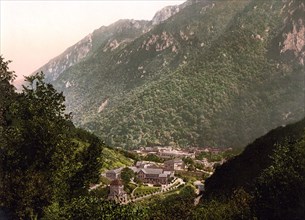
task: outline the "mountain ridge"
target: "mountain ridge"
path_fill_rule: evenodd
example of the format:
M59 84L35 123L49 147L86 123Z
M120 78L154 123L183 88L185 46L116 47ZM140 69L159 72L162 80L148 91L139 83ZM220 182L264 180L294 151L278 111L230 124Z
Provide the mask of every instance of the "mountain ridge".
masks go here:
M113 33L118 32L118 33L123 32L127 29L142 29L143 32L147 31L148 27L145 26L149 23L146 21L141 20L137 21L132 19L122 19L108 26L103 26L84 37L84 38L75 44L68 48L62 53L56 57L52 58L49 62L38 69L34 73L42 71L45 73L47 81L52 82L56 80L60 74L66 70L70 67L78 63L90 55L101 46L106 43L110 43ZM137 36L137 32L136 30L133 37L131 34L131 40Z

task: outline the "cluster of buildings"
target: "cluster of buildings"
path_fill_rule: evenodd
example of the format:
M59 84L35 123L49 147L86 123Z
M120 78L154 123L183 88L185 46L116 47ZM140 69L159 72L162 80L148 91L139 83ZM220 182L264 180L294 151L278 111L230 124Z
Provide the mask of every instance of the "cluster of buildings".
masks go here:
M185 170L185 165L182 159L188 157L194 159L196 155L198 155L203 152L218 153L222 151L220 148L213 148L209 147L205 148L190 148L187 150L178 149L174 149L171 147L146 147L136 151L139 155L145 156L151 154L153 154L161 158L169 159L163 163L159 163L148 161L138 161L135 165L129 167L135 174L135 175L142 183L156 185L165 185L169 184L174 177L174 171ZM108 179L112 181L110 185L110 191L108 197L109 199L118 200L122 202L127 200L127 194L124 190L124 187L121 181L121 174L123 167L107 171L105 175ZM199 163L207 167L212 167L213 163L209 163L205 157L204 160L195 160L195 162ZM203 184L199 182L194 183L199 190L199 192L203 190Z
M165 185L169 183L170 179L174 177L174 171L179 170L183 170L185 169L185 165L182 159L176 158L176 159L165 161L164 164L158 164L153 162L145 161L138 161L135 166L133 166L129 167L143 183L157 185ZM106 177L111 180L113 180L120 179L120 175L123 168L120 168L116 169L110 170L106 172Z
M137 153L144 156L149 154L153 154L165 159L174 158L182 158L186 157L195 158L195 152L191 152L186 150L182 150L174 149L171 147L144 147L146 148L141 148L138 150L136 150Z
M185 165L182 159L177 158L175 159L166 161L162 164L158 164L153 162L145 161L138 161L135 166L128 167L135 172L135 174L140 181L146 184L159 185L165 185L169 184L174 177L174 172L177 170L184 170ZM110 185L110 192L107 199L112 199L116 200L118 199L123 200L127 198L127 194L123 189L123 185L120 179L121 172L124 168L120 168L107 171L105 175L108 179L112 181Z
M165 147L161 147L158 146L154 147L142 147L138 150L135 150L135 152L143 156L150 155L148 154L153 154L158 156L161 158L169 159L172 158L183 158L187 157L191 158L195 158L195 156L200 154L202 152L208 152L217 154L223 151L223 149L230 150L232 150L232 148L225 148L207 147L203 148L195 147L190 147L187 149L182 149L170 147L171 146Z

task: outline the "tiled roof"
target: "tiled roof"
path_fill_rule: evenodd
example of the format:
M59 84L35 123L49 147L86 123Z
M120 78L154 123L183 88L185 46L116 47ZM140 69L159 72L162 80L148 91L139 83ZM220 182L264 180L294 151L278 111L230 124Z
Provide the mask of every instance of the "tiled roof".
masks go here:
M140 169L146 174L159 174L163 173L163 169L158 169L146 168L142 168L144 169Z
M182 159L177 158L175 159L166 161L163 163L181 163L184 161Z

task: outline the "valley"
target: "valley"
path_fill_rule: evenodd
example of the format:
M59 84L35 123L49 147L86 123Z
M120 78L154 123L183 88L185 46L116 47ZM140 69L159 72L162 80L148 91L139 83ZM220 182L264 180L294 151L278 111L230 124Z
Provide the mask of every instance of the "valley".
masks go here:
M151 20L122 19L112 24L98 28L51 60L25 79L25 84L17 90L13 83L16 76L9 68L10 61L0 57L0 218L6 220L15 219L70 220L136 220L191 220L195 219L214 220L266 219L300 220L305 218L305 1L300 0L188 0L179 5L168 6L155 13Z

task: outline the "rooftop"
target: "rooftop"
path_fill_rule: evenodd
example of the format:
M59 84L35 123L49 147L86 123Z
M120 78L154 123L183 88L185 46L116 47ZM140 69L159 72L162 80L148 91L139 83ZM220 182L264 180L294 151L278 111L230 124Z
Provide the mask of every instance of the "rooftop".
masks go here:
M163 169L158 169L146 168L142 168L144 169L140 169L146 174L159 174L163 173Z
M183 160L179 158L176 158L172 160L168 160L163 163L182 163L183 161Z

